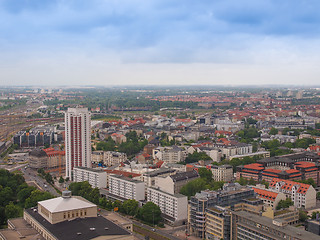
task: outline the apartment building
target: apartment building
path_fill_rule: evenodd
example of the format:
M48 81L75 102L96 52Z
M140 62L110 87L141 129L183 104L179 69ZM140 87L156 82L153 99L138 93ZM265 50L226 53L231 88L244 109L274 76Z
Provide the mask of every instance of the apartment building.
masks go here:
M171 194L175 194L179 193L182 187L189 182L200 177L197 171L193 170L191 171L185 172L181 172L165 177L156 177L155 182L155 186L161 190L167 192Z
M107 173L104 171L100 169L96 169L83 167L74 167L73 171L74 181L75 182L79 182L88 181L90 185L94 188L106 188L107 186Z
M163 217L165 220L174 225L179 225L184 224L187 220L187 209L188 201L187 196L185 196L181 194L171 194L167 192L162 191L159 189L154 188L150 187L151 188L147 188L147 201L150 201L154 203L160 207Z
M212 176L215 181L219 181L230 182L233 180L233 167L230 165L224 165L216 166L218 165L213 165L211 166Z
M72 172L73 168L78 166L87 167L91 168L91 113L85 108L69 108L65 114L65 140L66 162L66 177L73 179Z
M307 209L316 206L316 192L314 188L310 185L281 179L274 178L268 187L272 190L283 193L287 198L291 198L296 208L303 208Z
M146 199L145 198L145 183L141 181L135 180L131 178L119 175L110 175L109 178L109 191L110 197L115 199L122 200L133 199L138 201Z
M53 169L61 167L65 167L66 162L65 161L65 151L62 151L56 150L52 148L49 148L45 149L35 149L30 152L29 153L29 163L31 168L40 169L40 168L47 169Z
M109 166L113 166L118 165L123 162L127 161L127 157L126 153L110 151L105 151L103 155L103 160L105 165Z
M263 200L263 203L268 207L270 207L275 210L280 200L286 200L286 196L282 193L281 192L277 192L266 189L262 189L257 187L253 187L253 189L259 199Z
M153 150L153 155L152 153L153 159L156 159L164 161L166 163L175 163L184 161L186 157L186 152L183 151L183 150L176 146L171 146L173 147L158 147L154 149Z
M173 169L169 168L159 168L159 169L149 172L144 173L142 179L145 183L147 188L148 187L155 187L156 185L156 178L161 177L165 177L170 176L176 174L177 171Z

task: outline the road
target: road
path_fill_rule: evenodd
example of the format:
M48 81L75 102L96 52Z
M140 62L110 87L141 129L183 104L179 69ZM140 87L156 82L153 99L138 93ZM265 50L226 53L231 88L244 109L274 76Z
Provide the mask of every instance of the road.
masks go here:
M21 170L23 174L26 181L27 182L33 182L37 185L40 190L45 191L46 191L57 197L60 196L52 186L47 183L45 179L44 179L39 176L38 175L37 171L32 169L28 167L25 170L24 166Z
M152 236L155 232L158 237L157 239L160 239L162 238L160 237L163 236L169 239L174 240L178 240L180 239L176 237L166 231L161 230L163 229L154 228L150 226L144 224L135 220L126 217L121 215L121 217L125 218L129 221L130 221L134 222L132 223L144 229L146 229L144 235L148 235L152 238L156 239L157 238L152 237ZM103 216L107 216L110 212L103 209L101 209L100 214ZM154 229L154 232L153 230Z

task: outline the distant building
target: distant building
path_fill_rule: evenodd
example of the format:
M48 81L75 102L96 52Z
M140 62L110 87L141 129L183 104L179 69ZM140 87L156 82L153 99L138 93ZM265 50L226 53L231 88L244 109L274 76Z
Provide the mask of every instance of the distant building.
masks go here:
M52 148L42 150L40 149L35 149L30 152L29 153L29 164L31 168L38 169L42 168L45 169L55 169L60 167L64 168L65 166L65 151L59 151Z
M233 179L233 167L230 165L219 165L221 166L216 165L212 165L211 168L212 174L212 178L213 176L214 181L218 181L231 182Z
M110 151L107 151L103 152L103 160L105 165L110 166L114 166L118 165L123 162L127 161L127 157L126 153Z

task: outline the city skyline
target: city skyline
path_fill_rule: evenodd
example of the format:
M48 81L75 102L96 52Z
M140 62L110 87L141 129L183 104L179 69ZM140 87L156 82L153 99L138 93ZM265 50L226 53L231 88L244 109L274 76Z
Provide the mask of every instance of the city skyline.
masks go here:
M318 67L320 49L319 38L319 17L317 11L320 6L318 1L254 1L250 0L240 1L204 1L198 2L186 1L182 3L178 1L107 1L98 0L92 1L11 1L1 0L0 5L1 20L4 24L0 28L0 48L2 53L0 59L0 86L35 85L80 85L170 85L253 85L268 84L317 85L320 71Z

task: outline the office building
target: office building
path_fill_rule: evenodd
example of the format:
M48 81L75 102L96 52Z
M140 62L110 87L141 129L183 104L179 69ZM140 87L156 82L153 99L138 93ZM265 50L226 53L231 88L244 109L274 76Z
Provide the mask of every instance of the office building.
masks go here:
M230 239L234 240L238 239L255 240L266 240L264 239L273 240L280 240L284 239L295 240L318 240L320 237L312 233L308 232L303 229L288 225L284 222L280 220L273 219L262 216L255 215L244 211L237 212L232 212L232 228L231 235Z
M73 168L79 166L91 168L91 115L89 111L85 108L69 108L65 114L65 140L66 162L66 177L72 178L72 172Z
M189 211L188 215L189 229L190 233L198 237L203 238L205 237L205 215L206 209L213 207L217 205L222 207L227 206L233 207L236 204L240 203L243 199L253 198L255 195L254 190L248 187L242 186L237 183L225 183L222 190L215 191L205 190L198 193L190 199L189 204Z
M96 169L83 167L74 167L73 172L73 176L74 182L79 182L88 181L89 184L94 188L106 188L107 186L107 173L104 171L100 169Z

